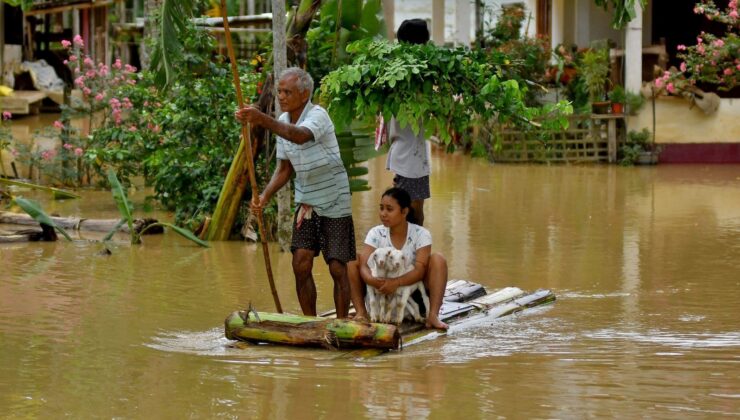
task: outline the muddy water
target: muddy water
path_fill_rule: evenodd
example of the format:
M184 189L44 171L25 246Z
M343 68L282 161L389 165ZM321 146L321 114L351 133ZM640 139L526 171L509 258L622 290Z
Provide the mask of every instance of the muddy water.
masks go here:
M441 339L369 360L343 358L336 352L268 347L232 348L222 334L222 321L229 312L251 303L260 310L273 310L260 248L243 242L214 243L212 249L199 249L171 234L146 238L143 245L132 247L119 237L112 256L100 256L95 242L0 245L0 417L143 418L313 418L410 417L414 418L647 417L740 417L740 166L662 166L646 168L493 165L466 157L435 152L432 192L426 215L437 249L449 258L452 277L476 280L490 289L513 285L526 289L551 288L559 298L554 305L460 331ZM392 181L381 160L370 162L373 192L357 194L353 200L358 240L377 222L376 209L379 192ZM107 193L90 193L83 200L49 203L56 213L96 217L115 215L115 207ZM299 311L293 288L289 257L272 248L272 262L284 308ZM319 259L316 270L320 310L332 307L330 277Z

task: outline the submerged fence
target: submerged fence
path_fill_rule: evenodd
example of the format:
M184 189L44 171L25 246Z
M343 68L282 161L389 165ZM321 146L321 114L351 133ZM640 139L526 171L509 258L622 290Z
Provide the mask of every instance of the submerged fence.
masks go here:
M494 160L500 162L559 162L566 163L589 162L615 162L617 141L620 136L617 120L622 117L609 115L574 115L569 118L569 129L559 131L545 130L532 130L524 131L508 129L503 129L498 132L500 142L493 153Z

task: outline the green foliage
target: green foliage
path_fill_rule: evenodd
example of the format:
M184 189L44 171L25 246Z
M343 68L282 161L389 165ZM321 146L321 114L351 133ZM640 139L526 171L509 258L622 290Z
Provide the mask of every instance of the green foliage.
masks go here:
M3 2L10 5L11 6L16 7L20 6L23 11L27 11L30 10L33 5L34 1L32 0L3 0Z
M627 112L631 115L636 115L639 111L644 105L646 101L642 94L638 92L639 93L626 92L625 97L625 101Z
M52 219L46 214L38 203L32 200L19 197L15 197L13 201L35 220L40 223L52 227L62 234L68 241L72 241L72 239L64 229L56 225Z
M621 158L619 162L623 166L630 166L635 164L638 160L641 154L645 153L653 149L650 141L651 137L651 132L646 127L641 131L629 130L627 137L627 142L620 147L620 152Z
M426 135L436 134L449 145L455 133L464 133L481 121L494 121L501 123L531 124L532 119L541 116L541 109L527 107L522 98L526 89L516 80L507 77L514 65L506 54L498 52L485 53L462 48L448 49L427 45L391 44L385 41L362 40L349 45L347 50L353 57L352 63L338 68L325 77L321 89L321 95L339 131L354 121L373 123L376 116L381 113L388 122L393 115L403 125L411 126L418 133L418 121L425 120ZM565 111L566 104L561 103L550 117L561 119L560 111Z
M523 4L516 4L501 5L496 23L486 34L485 41L487 45L498 47L510 41L519 40L524 20L526 16Z
M608 80L609 66L608 49L604 48L592 48L585 52L582 57L579 64L578 69L582 76L585 84L585 87L589 94L589 98L592 102L602 100L604 96L606 84Z
M165 222L158 222L149 225L138 233L134 227L133 208L127 197L126 191L117 178L114 169L108 170L108 179L111 186L112 192L122 218L121 222L107 235L104 240L109 240L112 236L120 227L125 222L128 226L132 245L141 243L141 236L149 229L155 227L168 227L172 229L177 233L201 246L206 247L210 246L206 242L198 238L189 231Z
M175 211L175 221L185 223L211 212L214 207L240 139L241 126L233 117L236 101L230 69L226 64L211 61L213 38L201 31L190 30L182 43L187 47L176 67L179 73L167 92L157 92L153 73L143 72L138 83L121 86L112 93L118 98L127 98L132 105L120 122L109 118L103 127L95 132L86 155L96 171L103 177L107 167L113 167L124 184L128 184L132 176L144 174L147 182L154 187L155 196L164 207ZM242 90L248 103L255 99L258 81L263 76L248 65L240 63Z
M158 37L155 41L155 48L152 57L151 68L154 73L157 86L165 90L174 82L176 71L176 64L182 59L183 51L186 51L186 45L181 41L188 30L189 21L198 5L197 0L162 0L161 15L150 17L158 20L159 28Z
M626 100L626 93L624 89L621 85L616 85L608 94L609 99L614 103L624 104Z
M628 23L636 17L636 7L644 8L647 4L647 0L594 0L595 4L607 11L612 10L613 15L612 22L612 27L615 29L620 30L626 27Z
M305 35L308 46L307 69L318 82L327 74L339 65L349 63L349 57L345 49L349 43L368 38L376 39L385 38L386 29L383 16L381 0L331 0L323 2L318 14L319 17Z

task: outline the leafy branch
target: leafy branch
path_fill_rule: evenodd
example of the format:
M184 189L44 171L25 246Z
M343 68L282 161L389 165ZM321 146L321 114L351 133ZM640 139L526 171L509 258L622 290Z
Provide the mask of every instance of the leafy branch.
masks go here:
M410 126L417 134L420 129L419 122L423 120L426 135L436 134L449 145L455 133L465 133L471 127L483 121L529 125L545 113L552 115L553 110L526 106L523 96L527 89L524 79L517 76L516 67L520 64L512 61L508 55L496 51L489 53L477 50L439 48L432 45L391 44L386 41L363 40L348 45L347 50L353 59L351 64L342 66L330 73L322 81L321 96L339 131L354 121L371 121L380 113L387 121L394 115L401 125ZM556 106L561 115L568 113L569 105L564 102Z

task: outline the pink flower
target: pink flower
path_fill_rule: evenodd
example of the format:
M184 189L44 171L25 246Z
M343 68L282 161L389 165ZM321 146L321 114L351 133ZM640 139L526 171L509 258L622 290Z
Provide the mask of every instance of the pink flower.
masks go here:
M718 48L722 48L724 45L724 41L721 39L715 39L717 40L713 41L713 45Z
M70 62L68 60L64 60L63 63L64 64L66 65Z
M695 14L703 14L704 12L704 11L703 7L698 6L693 9L693 10Z
M732 10L729 14L728 16L733 19L737 19L739 16L738 11L736 10Z
M53 159L55 155L55 151L53 150L46 150L42 152L41 153L41 158L44 160L49 161Z
M697 45L697 51L700 55L704 55L705 53L705 49L704 45L700 43L700 44Z
M64 149L69 150L70 150L75 147L72 144L66 143L63 145Z
M64 124L61 121L57 120L53 122L53 126L58 129L62 129L64 128Z
M95 100L97 101L101 101L105 98L104 97L103 93L99 93L95 96Z
M95 70L91 70L93 69L89 70L84 74L89 78L92 78L96 76L96 74Z
M672 94L675 94L676 90L674 84L672 83L668 83L666 87L667 91Z
M79 87L81 88L84 86L85 78L84 76L80 76L74 80L74 84Z
M656 89L661 89L663 86L664 82L662 78L659 78L654 81Z
M83 89L83 93L85 96L89 96L92 92L91 88L85 87Z
M687 66L685 62L681 62L680 67L680 71L682 72L686 72L687 68Z
M73 39L75 46L82 47L84 46L84 42L81 36L80 35L76 35Z
M677 46L677 50L681 51L686 50L686 46L682 44L681 44Z
M120 59L116 59L116 60L112 66L116 69L121 69L122 67L122 63Z
M89 57L86 57L83 61L84 65L85 65L91 68L94 68L94 64L93 60Z
M132 124L129 128L129 131L134 132L138 131L137 130L137 127L133 125Z
M8 111L3 111L2 114L2 118L5 120L11 119L12 115L12 113Z
M732 68L725 68L723 72L724 75L731 75L733 72Z
M125 67L125 71L131 73L135 72L136 71L136 67L132 66L128 64L126 64Z
M77 60L77 56L75 55L70 55L69 57L69 61L72 62L76 62Z
M78 147L74 150L74 154L79 157L80 155L81 157L84 152L83 149Z
M739 72L740 70L740 65L739 63L736 67Z
M73 44L68 40L62 40L61 43L64 48L68 48Z

